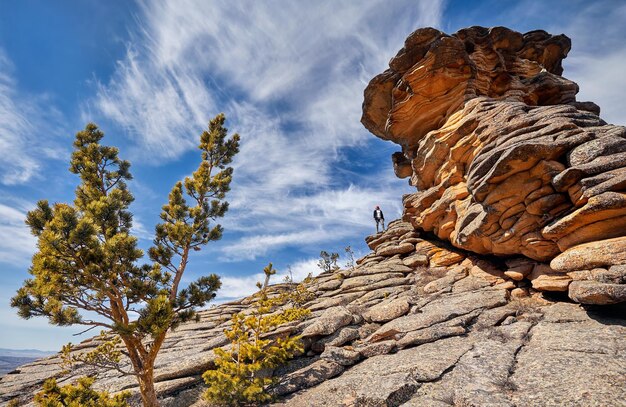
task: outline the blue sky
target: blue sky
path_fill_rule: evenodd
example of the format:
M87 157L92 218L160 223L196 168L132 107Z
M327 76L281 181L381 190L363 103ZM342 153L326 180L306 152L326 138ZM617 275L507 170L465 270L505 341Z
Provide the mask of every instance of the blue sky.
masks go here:
M226 113L228 127L242 136L242 149L235 161L235 177L229 198L231 209L223 220L224 238L195 253L185 279L190 281L205 273L222 275L221 301L251 293L264 265L272 260L283 276L289 265L297 278L316 271L315 262L320 250L342 251L349 244L361 255L367 251L362 239L375 229L370 215L375 204L381 205L389 221L401 213L401 194L412 192L405 181L394 178L389 156L399 148L370 135L359 123L363 88L374 75L383 71L408 34L419 27L433 26L449 33L470 25L504 25L522 32L537 29L569 35L574 45L565 63L565 76L580 84L579 100L593 100L603 108L602 118L615 124L625 124L626 2L622 1L385 1L261 1L253 2L173 0L136 1L0 1L0 347L56 350L65 342L82 340L71 335L81 329L50 327L45 319L21 321L7 303L25 277L36 244L22 221L37 200L72 201L77 179L67 171L73 135L92 120L106 133L105 142L120 147L122 157L132 161L135 229L143 248L149 247L153 228L171 185L194 170L199 161L194 147L207 122L219 112Z

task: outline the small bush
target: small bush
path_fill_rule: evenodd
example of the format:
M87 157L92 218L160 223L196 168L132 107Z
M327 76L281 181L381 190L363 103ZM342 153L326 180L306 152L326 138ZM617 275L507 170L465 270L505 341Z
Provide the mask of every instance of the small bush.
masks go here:
M35 403L41 407L128 407L127 399L131 396L129 392L123 392L112 397L106 392L99 392L91 388L95 379L90 377L80 377L76 384L70 384L59 387L55 379L49 379L44 382L42 391L36 394L35 399Z
M334 272L340 269L337 263L339 258L339 254L335 252L329 253L325 251L320 251L320 258L317 265L323 272L328 273Z
M267 294L265 288L259 292L252 313L248 315L238 314L233 315L231 327L223 331L230 342L230 348L218 348L213 351L217 354L216 369L205 371L203 378L209 387L203 395L206 400L215 404L232 406L265 403L273 399L268 390L277 381L270 373L298 353L304 351L299 336L292 337L288 335L276 338L270 338L266 335L282 324L303 319L310 314L310 310L302 308L302 305L310 299L311 295L301 283L295 289L291 289L271 298Z
M503 390L506 391L512 392L517 390L517 386L512 382L511 378L507 376L508 377L504 377L494 378L492 380L493 384L494 384Z

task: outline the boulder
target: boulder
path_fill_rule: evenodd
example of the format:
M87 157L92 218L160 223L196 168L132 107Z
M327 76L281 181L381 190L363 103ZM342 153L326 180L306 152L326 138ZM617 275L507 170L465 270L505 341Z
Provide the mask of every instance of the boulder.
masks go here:
M536 262L526 258L516 258L505 261L508 269L503 273L508 277L516 281L520 281L522 280L531 273Z
M376 251L377 255L385 257L390 257L397 254L405 254L413 252L415 248L414 244L407 242L401 242L397 244L392 244L383 246L379 246Z
M582 304L589 304L602 305L619 303L626 301L626 284L611 284L594 281L573 281L569 286L568 296L573 300Z
M281 396L311 387L321 383L331 378L341 374L344 370L343 366L333 361L325 359L320 359L312 364L281 378L280 382L274 388L272 392L277 396Z
M424 286L423 291L426 293L434 293L445 289L454 285L455 282L464 278L467 276L467 272L465 268L461 266L457 266L449 270L444 277L435 280L430 282Z
M506 277L503 271L499 269L491 263L484 261L478 261L474 266L469 269L469 274L475 277L483 279L493 285L498 284L505 282Z
M562 271L569 271L582 270L621 264L626 264L626 236L594 242L587 243L572 247L562 253L556 257L550 262L550 266L555 270Z
M397 299L384 301L367 310L363 315L366 321L371 322L386 322L397 318L407 313L411 307L405 298L399 298Z
M426 266L430 263L427 256L422 254L413 254L403 259L402 262L405 265L409 267L414 268L421 266Z
M302 337L315 336L324 336L332 334L342 327L348 325L354 321L354 316L344 307L340 306L327 309L314 323L305 328L301 335Z
M396 350L397 346L396 341L392 340L388 340L375 343L367 344L359 348L358 349L359 354L366 358L387 354L392 352Z
M455 294L444 295L420 308L418 313L407 315L386 323L379 328L367 341L374 342L396 337L396 335L425 328L441 322L449 320L460 315L467 314L473 311L481 308L486 309L506 304L508 294L506 290L480 290Z
M358 362L361 356L361 354L357 351L341 347L331 346L326 346L322 354L320 355L321 359L329 360L343 366L350 366Z
M311 349L319 353L323 352L326 346L331 346L338 347L355 340L359 338L359 329L362 328L358 325L353 326L346 326L338 330L334 333L328 336L324 337L318 341L312 344Z
M524 34L502 27L471 27L449 35L431 28L419 29L409 36L403 47L389 63L389 69L372 79L364 93L362 124L376 136L397 143L402 151L393 154L394 166L399 177L408 177L418 191L404 197L403 219L416 229L428 232L458 248L476 253L503 256L521 255L546 263L564 251L581 244L623 237L626 229L626 127L606 124L599 116L597 104L576 101L577 85L562 76L562 60L570 50L570 40L564 35L551 35L541 30ZM449 253L429 255L431 266L455 264ZM509 277L520 281L527 270L510 269ZM553 264L553 269L562 270L561 265Z
M557 272L547 265L543 264L536 264L532 272L528 277L531 282L533 288L540 291L567 291L569 285L572 280L567 274Z
M380 274L373 274L354 277L344 279L341 286L341 290L345 291L356 288L366 287L371 288L375 284L380 283L384 286L392 285L394 284L388 284L391 280L399 278L402 279L405 275L401 273L382 273Z

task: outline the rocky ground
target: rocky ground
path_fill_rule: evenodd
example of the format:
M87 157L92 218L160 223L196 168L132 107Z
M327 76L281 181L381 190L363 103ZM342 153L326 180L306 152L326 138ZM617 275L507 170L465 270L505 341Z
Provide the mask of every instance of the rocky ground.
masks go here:
M506 274L516 275L519 270L498 259L485 259L424 239L407 223L396 221L384 232L367 238L374 251L358 261L354 269L322 274L312 280L306 287L317 296L305 306L313 312L306 321L281 327L271 335L301 334L307 351L276 372L282 379L274 389L279 405L294 406L485 406L525 406L529 405L608 406L623 405L626 379L626 320L619 306L586 308L569 300L565 295L546 294L534 289L529 279L514 280ZM201 321L185 324L170 334L157 360L156 379L163 406L203 406L201 373L213 366L213 348L228 345L221 331L229 325L230 315L249 309L250 298L201 311ZM58 357L50 357L23 366L0 380L0 399L3 404L16 397L26 405L46 377L57 377L63 384L88 371L79 369L71 375L62 374ZM113 392L129 389L136 393L135 381L112 372L101 372L96 386ZM98 344L93 338L78 346L84 351ZM274 285L271 290L282 290L286 285Z

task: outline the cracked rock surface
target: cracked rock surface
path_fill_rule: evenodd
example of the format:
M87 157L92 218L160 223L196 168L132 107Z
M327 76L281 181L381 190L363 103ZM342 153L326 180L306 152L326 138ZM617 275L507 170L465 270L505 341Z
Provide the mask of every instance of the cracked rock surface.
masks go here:
M313 311L308 319L279 327L270 337L282 334L302 335L305 352L274 372L281 380L272 390L279 406L437 406L620 405L626 383L626 325L620 304L585 309L581 305L567 302L567 296L552 298L532 287L527 261L484 259L408 231L411 224L394 220L385 232L366 238L379 243L410 241L425 259L409 267L405 259L417 256L416 252L382 256L374 251L358 260L355 268L320 274L305 285L316 296L305 306ZM251 306L249 298L200 311L201 321L187 323L170 333L158 358L155 376L157 390L163 406L208 406L201 398L204 387L200 374L213 366L213 348L228 345L223 334L233 313L244 312ZM23 405L31 405L33 396L47 377L55 377L64 384L89 371L82 367L71 375L63 374L58 357L54 356L22 366L0 379L0 405L17 398ZM134 395L133 404L139 405L136 383L130 378L119 376L113 372L100 372L95 387L113 392L129 389ZM599 269L581 274L580 279L601 284L622 283L622 268L609 270ZM94 337L78 346L87 351L98 344ZM272 291L290 289L288 284L269 286ZM509 267L518 272L512 279L505 271ZM451 264L440 266L442 259Z

